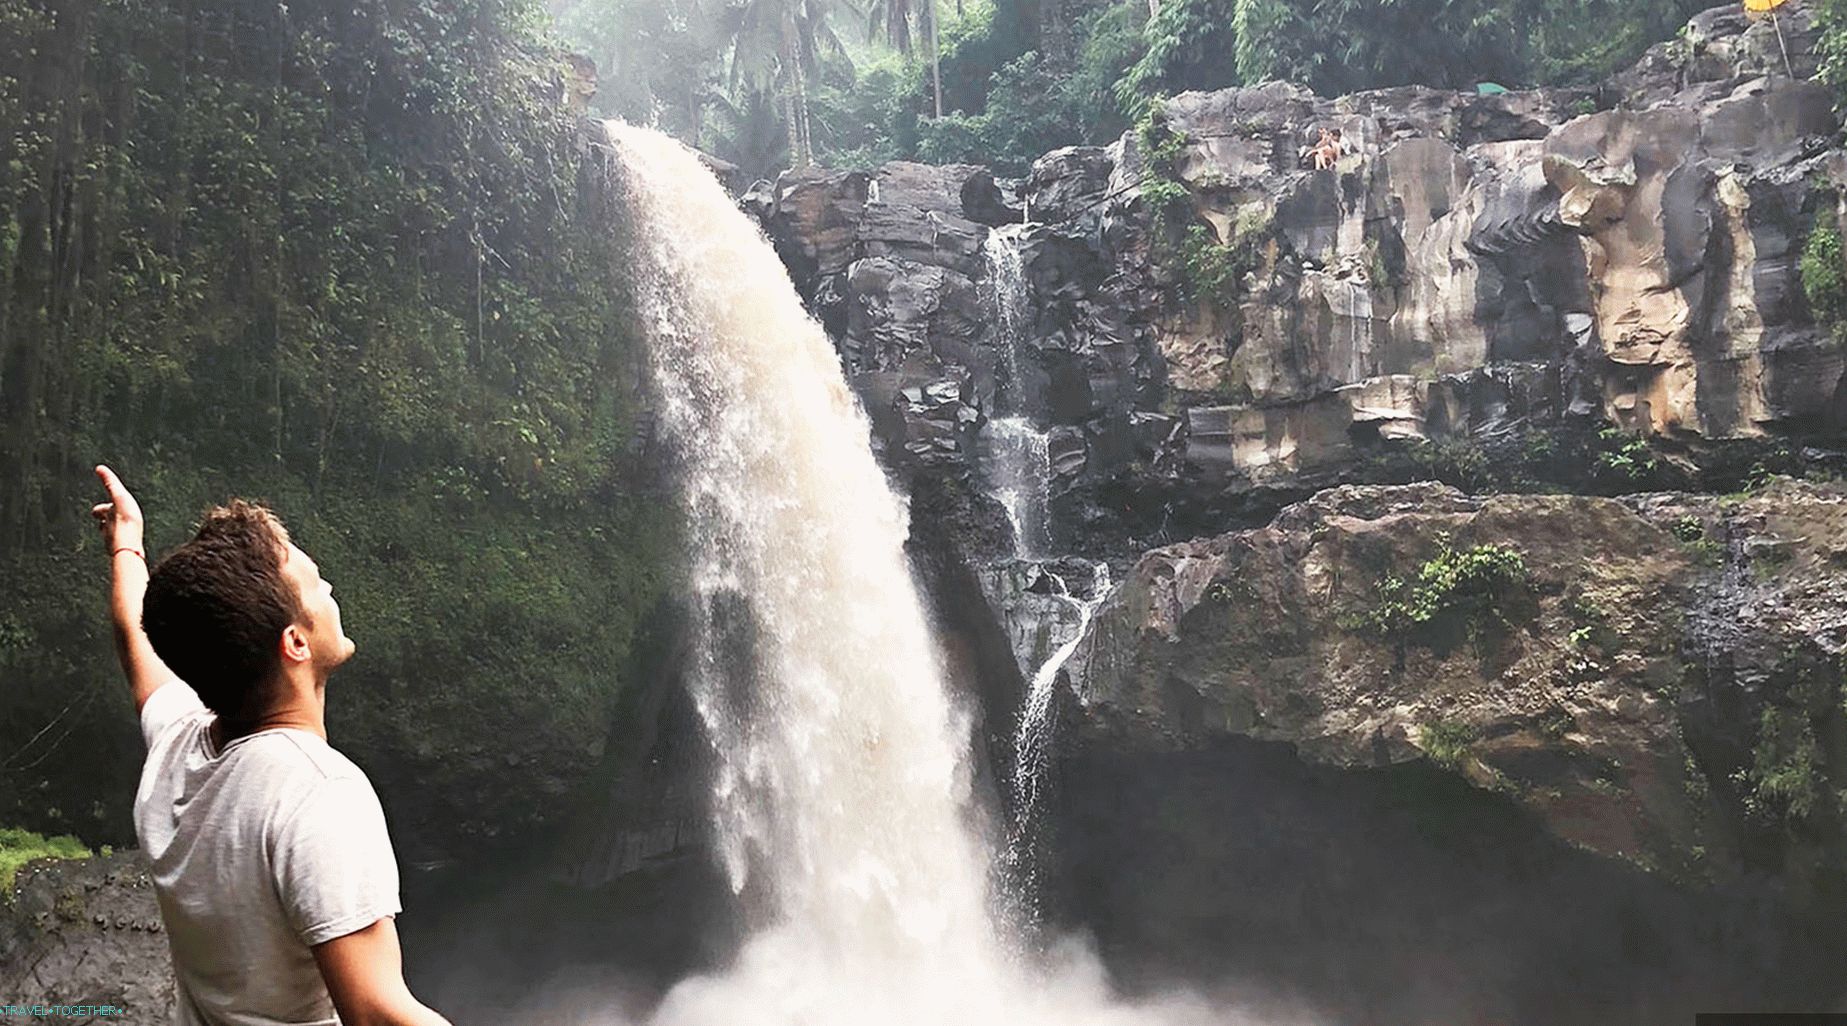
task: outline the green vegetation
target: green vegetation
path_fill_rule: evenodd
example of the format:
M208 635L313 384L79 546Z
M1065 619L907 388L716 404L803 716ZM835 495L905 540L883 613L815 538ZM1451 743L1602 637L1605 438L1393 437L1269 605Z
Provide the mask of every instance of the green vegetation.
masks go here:
M1822 792L1821 750L1807 711L1797 708L1769 706L1762 711L1751 765L1736 772L1733 780L1744 788L1743 799L1747 814L1760 820L1803 821L1816 811Z
M1834 88L1837 99L1847 98L1847 0L1817 0L1811 9L1820 32L1817 44L1819 60L1818 78Z
M1213 303L1225 308L1236 305L1244 276L1257 265L1257 250L1268 224L1264 218L1251 216L1237 218L1230 242L1221 242L1212 227L1198 222L1190 189L1177 175L1188 144L1184 134L1170 125L1158 102L1150 105L1136 126L1144 166L1140 184L1143 199L1154 217L1154 257L1179 271L1181 294L1186 301Z
M1784 569L1794 558L1792 550L1786 545L1779 542L1758 547L1752 552L1751 565L1754 576L1761 580L1767 580L1774 577Z
M1063 144L1108 143L1145 114L1159 96L1281 79L1304 83L1324 95L1410 83L1465 89L1485 80L1511 87L1561 83L1594 84L1633 61L1649 44L1670 38L1702 5L1695 0L1554 0L1522 6L1487 0L1413 0L1392 4L1295 0L1089 0L1047 6L1022 0L961 0L932 6L915 0L881 0L863 5L826 0L560 0L552 5L563 38L595 60L601 72L598 108L636 123L653 123L764 178L792 164L862 167L891 159L976 162L1018 175L1039 154Z
M1841 235L1829 216L1819 221L1810 232L1800 257L1799 268L1805 296L1816 322L1838 333L1847 334L1847 259L1843 255Z
M1847 666L1839 657L1792 652L1781 662L1767 686L1763 704L1757 716L1749 761L1729 775L1747 822L1763 827L1801 832L1832 846L1840 843L1839 825L1847 813L1839 799L1842 788L1837 767L1842 757L1842 730L1847 721Z
M0 827L0 905L11 904L17 872L29 861L42 858L79 859L91 857L92 852L73 836L65 835L48 838L24 829Z
M1439 720L1419 727L1418 745L1435 764L1454 771L1462 769L1472 756L1471 747L1478 735L1474 728L1458 721L1450 720Z
M1692 483L1671 463L1656 456L1648 439L1616 427L1573 424L1534 427L1516 435L1485 439L1466 436L1423 439L1406 446L1384 448L1375 456L1373 472L1380 480L1434 479L1472 493L1565 491L1574 493L1619 494L1645 488L1685 487Z
M1586 788L1592 792L1606 797L1619 799L1624 797L1627 793L1621 785L1615 780L1603 777L1596 777L1585 782Z
M1355 627L1378 636L1405 639L1446 623L1463 626L1472 633L1487 622L1508 623L1511 603L1527 591L1530 576L1521 553L1507 546L1489 543L1458 550L1444 537L1435 556L1421 564L1412 580L1390 576L1379 586L1377 604L1356 619Z
M1565 738L1575 725L1575 719L1570 712L1561 707L1553 707L1542 713L1537 719L1536 725L1543 736L1555 741Z
M8 585L0 625L0 719L22 743L0 754L0 818L45 832L124 842L141 744L111 653L104 602L107 567L86 512L96 495L89 465L109 461L142 498L155 551L180 541L204 506L234 493L270 499L336 584L359 655L334 683L329 729L382 784L419 782L388 801L407 832L433 842L526 825L560 808L558 782L576 779L600 744L640 621L657 603L673 527L640 471L632 433L640 355L624 283L621 221L576 140L576 117L557 100L571 73L525 0L254 6L222 0L110 0L72 22L17 3L0 22L0 261L0 576ZM510 793L502 753L519 748L531 793ZM473 798L490 785L516 807L488 809Z
M1657 464L1645 437L1632 435L1619 428L1607 428L1598 433L1599 446L1596 455L1596 467L1606 476L1620 482L1639 484L1649 480L1656 472Z
M1155 14L1144 22L1138 55L1111 87L1119 108L1129 115L1140 118L1159 95L1194 89L1214 89L1246 81L1235 61L1237 42L1243 32L1236 23L1237 11L1243 6L1232 0L1174 0L1160 4Z
M1491 489L1500 482L1496 466L1482 447L1468 440L1439 439L1418 441L1408 452L1412 461L1426 476L1472 493Z

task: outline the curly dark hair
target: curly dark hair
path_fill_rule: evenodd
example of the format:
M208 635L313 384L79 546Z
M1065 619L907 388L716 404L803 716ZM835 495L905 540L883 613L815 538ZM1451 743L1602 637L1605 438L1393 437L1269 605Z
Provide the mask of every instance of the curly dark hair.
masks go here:
M273 512L259 504L237 499L208 511L193 538L162 558L151 572L142 615L143 626L158 657L197 692L205 705L231 722L252 721L261 711L265 692L280 666L279 639L285 628L303 618L298 588L282 574L289 544L287 530Z

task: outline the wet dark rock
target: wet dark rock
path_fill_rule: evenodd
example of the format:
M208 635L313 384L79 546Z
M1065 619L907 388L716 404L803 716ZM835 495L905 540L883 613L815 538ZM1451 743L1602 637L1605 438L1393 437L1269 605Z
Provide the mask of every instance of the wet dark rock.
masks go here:
M127 851L79 860L46 859L29 863L19 871L10 905L0 900L0 1004L114 1005L127 1010L122 1021L167 1022L174 995L170 956L152 883L138 852Z

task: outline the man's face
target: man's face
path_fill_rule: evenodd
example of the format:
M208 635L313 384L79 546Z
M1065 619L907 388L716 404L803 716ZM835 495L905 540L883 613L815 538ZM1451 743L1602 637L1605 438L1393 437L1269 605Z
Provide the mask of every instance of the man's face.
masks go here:
M318 566L305 552L291 542L288 546L288 557L282 571L298 586L305 630L314 666L322 678L349 658L356 649L355 643L343 633L339 608L332 595L332 585L321 576Z

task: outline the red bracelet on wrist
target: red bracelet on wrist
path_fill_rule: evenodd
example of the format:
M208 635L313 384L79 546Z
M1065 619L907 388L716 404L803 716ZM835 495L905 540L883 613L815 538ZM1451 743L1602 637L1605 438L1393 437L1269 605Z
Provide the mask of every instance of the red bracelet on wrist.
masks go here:
M137 548L126 546L116 548L112 552L112 557L123 552L128 552L133 554L139 558L145 563L147 558L143 552Z

